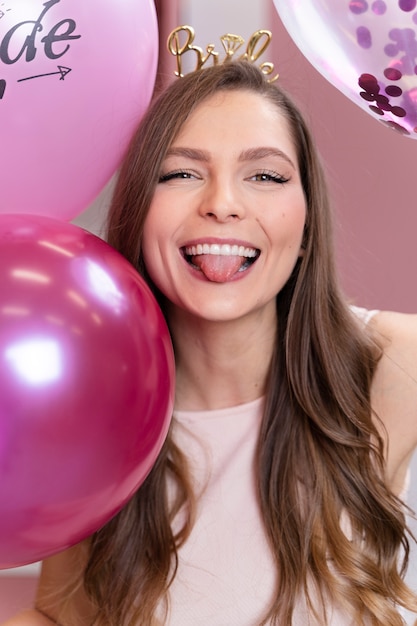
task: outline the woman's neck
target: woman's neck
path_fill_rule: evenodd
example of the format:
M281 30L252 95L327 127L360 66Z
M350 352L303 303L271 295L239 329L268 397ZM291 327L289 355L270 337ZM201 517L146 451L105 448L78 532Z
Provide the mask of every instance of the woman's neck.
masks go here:
M189 316L185 313L176 311L168 317L174 344L176 359L176 408L182 410L208 410L228 407L252 401L265 394L265 384L276 336L276 316L263 314L246 319L234 320L230 322L212 322Z

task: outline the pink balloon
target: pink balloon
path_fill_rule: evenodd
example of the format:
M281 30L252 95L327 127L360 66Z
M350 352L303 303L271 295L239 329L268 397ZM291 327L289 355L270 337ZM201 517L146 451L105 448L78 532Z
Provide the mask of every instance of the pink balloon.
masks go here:
M102 526L126 503L148 474L166 437L173 406L174 384L174 359L169 335L164 318L150 290L131 265L105 242L77 226L49 218L26 215L0 215L0 503L0 569L37 561L78 542Z
M70 220L85 209L97 195L118 167L133 129L149 103L155 81L158 45L158 31L153 0L4 0L0 5L0 104L1 128L0 161L1 183L0 213L30 213Z
M417 139L417 0L399 0L393 3L386 0L348 0L336 2L332 0L274 0L275 6L284 25L292 38L301 51L320 73L355 103L372 116L388 126L413 139Z

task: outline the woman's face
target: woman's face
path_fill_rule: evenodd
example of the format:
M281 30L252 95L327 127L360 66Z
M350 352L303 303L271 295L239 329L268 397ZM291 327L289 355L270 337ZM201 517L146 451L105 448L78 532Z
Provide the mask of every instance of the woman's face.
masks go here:
M306 211L305 200L300 178L295 147L291 138L286 119L270 101L250 91L239 90L219 93L201 103L189 117L168 151L163 163L160 178L145 224L143 246L145 265L152 280L173 306L201 318L213 321L228 321L259 312L266 308L275 308L275 298L288 279L300 254Z

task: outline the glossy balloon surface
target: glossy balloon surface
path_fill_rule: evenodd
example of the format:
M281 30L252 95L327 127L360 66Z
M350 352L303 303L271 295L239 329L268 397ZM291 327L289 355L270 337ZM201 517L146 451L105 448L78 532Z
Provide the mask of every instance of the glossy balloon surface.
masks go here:
M36 561L75 543L93 532L115 514L141 484L152 467L166 436L172 412L174 388L174 362L169 334L163 317L149 289L130 264L102 240L76 226L47 217L0 215L0 503L0 569Z

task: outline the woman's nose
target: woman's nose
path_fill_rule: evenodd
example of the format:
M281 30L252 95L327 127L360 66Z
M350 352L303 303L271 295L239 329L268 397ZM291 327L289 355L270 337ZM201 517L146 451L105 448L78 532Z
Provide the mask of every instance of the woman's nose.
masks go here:
M237 219L243 219L245 212L243 204L243 200L235 187L229 182L219 182L212 182L206 192L200 206L200 213L205 217L211 218L217 221L225 221Z

